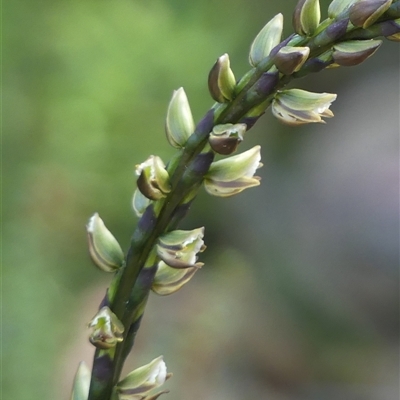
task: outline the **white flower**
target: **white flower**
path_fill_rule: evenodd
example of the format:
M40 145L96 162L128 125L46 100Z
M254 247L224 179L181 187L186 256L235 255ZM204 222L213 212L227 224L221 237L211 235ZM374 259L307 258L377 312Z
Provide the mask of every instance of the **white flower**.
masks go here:
M191 231L178 230L170 232L160 237L157 247L157 254L167 265L173 268L182 269L193 267L199 268L204 264L200 263L197 263L197 253L204 251L206 247L205 247L203 239L204 235L204 228L199 228Z
M241 192L248 188L259 185L260 178L254 175L257 169L263 165L260 162L261 158L260 151L260 146L256 146L251 149L241 154L217 161L211 164L211 166L205 177L204 184L206 191L211 194L216 196L225 197L231 196Z
M328 93L315 93L297 89L291 89L278 92L272 104L272 111L275 116L284 123L292 126L310 123L323 123L325 122L322 117L328 118L333 117L333 113L329 108L332 102L336 99L337 95Z

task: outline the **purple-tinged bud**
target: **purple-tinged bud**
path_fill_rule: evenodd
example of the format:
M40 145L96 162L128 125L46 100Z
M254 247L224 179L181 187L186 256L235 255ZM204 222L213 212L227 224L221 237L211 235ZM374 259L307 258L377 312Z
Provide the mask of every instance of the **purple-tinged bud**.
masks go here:
M286 46L281 48L274 58L274 62L279 71L285 75L290 75L296 72L300 69L307 59L310 53L310 49L307 47L296 47Z
M272 20L267 23L264 27L258 34L254 40L251 46L249 57L249 61L252 66L256 67L262 60L268 56L273 48L278 45L281 39L283 27L283 14L277 14Z
M236 83L235 77L230 67L230 62L228 54L224 54L223 56L219 57L214 65L211 70L208 77L208 85L211 96L214 100L220 103L228 102L233 99Z
M102 349L109 349L116 346L119 342L123 341L123 337L124 327L121 322L117 317L110 309L109 307L103 307L89 323L89 327L93 329L93 331L89 338L91 343L96 347Z
M349 13L349 18L353 25L357 27L361 27L365 29L372 25L378 18L386 12L392 3L392 0L360 0L351 6Z
M358 41L354 40L336 44L332 47L334 48L333 57L335 63L341 66L352 66L360 64L364 61L369 57L375 53L382 43L382 40L370 40Z
M235 125L231 124L216 125L210 135L209 139L209 143L211 147L216 153L224 155L229 155L236 151L237 147L243 140L243 135L246 131L246 125L240 123Z
M296 33L302 36L311 36L316 30L320 22L321 14L320 9L320 5L319 0L299 0L297 4L294 12L292 21L293 27Z
M136 165L136 174L138 177L137 184L138 188L144 196L151 200L158 200L166 196L171 190L169 179L169 175L161 158L157 156L150 156L146 161L140 164Z

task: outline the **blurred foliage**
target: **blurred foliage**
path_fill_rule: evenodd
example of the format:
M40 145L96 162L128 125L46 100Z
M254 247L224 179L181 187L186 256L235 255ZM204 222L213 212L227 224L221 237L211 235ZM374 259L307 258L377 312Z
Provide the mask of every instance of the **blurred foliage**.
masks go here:
M386 42L378 56L353 70L325 71L298 84L311 90L339 92L335 119L325 125L294 130L284 129L268 115L249 135L245 145L263 144L263 186L226 201L201 194L184 226L206 226L206 265L191 283L170 299L152 296L130 365L137 367L162 353L175 376L170 380L174 398L230 399L253 398L286 399L396 399L398 324L397 316L398 206L398 87L393 85L399 70L396 44ZM286 16L286 33L291 31L289 20L296 1L274 2L234 0L191 2L184 1L20 0L3 2L3 215L3 371L2 393L6 400L68 398L74 370L81 359L90 362L92 347L87 343L85 323L92 317L110 278L95 270L88 261L84 224L96 210L126 250L136 220L129 204L135 185L133 167L153 153L167 160L173 154L164 137L163 128L166 109L172 90L184 85L196 120L212 105L206 86L207 73L217 57L228 51L236 77L247 71L247 52L252 39L271 17L280 11Z

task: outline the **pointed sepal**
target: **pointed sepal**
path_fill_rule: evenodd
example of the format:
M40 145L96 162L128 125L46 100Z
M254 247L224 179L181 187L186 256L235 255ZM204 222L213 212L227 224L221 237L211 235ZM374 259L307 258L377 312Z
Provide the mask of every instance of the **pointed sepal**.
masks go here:
M217 161L212 163L210 168L204 179L204 185L206 190L209 194L221 197L228 197L239 193L248 188L260 185L259 184L260 178L255 176L254 175L257 169L263 165L260 162L261 158L260 153L260 146L256 146L251 149L241 154Z
M210 134L209 139L209 143L211 147L216 153L224 155L229 155L236 151L237 147L243 140L243 136L247 128L246 124L242 123L236 124L226 124L218 125L214 126L213 130Z
M333 47L334 50L333 55L333 59L335 63L341 66L352 66L357 65L361 63L374 54L382 44L382 40L353 40L335 44Z
M88 239L90 256L97 267L106 272L114 272L124 265L124 255L120 245L116 239L106 227L102 219L100 218L98 213L95 213L90 219L86 227Z
M109 349L116 346L120 342L123 340L124 326L114 313L113 313L109 307L105 306L106 307L101 308L94 318L89 322L89 328L92 328L92 332L89 339L92 344L96 347L102 349Z
M195 126L189 103L184 89L182 87L172 93L173 95L168 107L165 128L168 141L174 148L183 148L190 135L194 132Z
M333 114L329 108L331 104L336 98L336 94L324 93L315 93L297 89L289 89L277 93L272 104L272 111L275 117L284 123L293 126L310 123L324 123L322 117L328 118L333 116Z
M236 80L233 72L230 66L230 62L228 54L225 54L218 58L218 59L212 68L209 74L208 79L208 85L211 96L214 100L220 103L229 102L234 98L234 94L236 85Z
M254 40L251 46L249 57L249 61L251 65L255 67L265 58L269 55L272 49L280 43L282 35L283 27L283 14L277 14L272 20L268 22L258 34Z
M76 373L74 379L73 387L71 396L70 400L87 400L88 398L90 384L91 378L91 372L84 361L80 362Z
M298 34L302 36L311 36L316 30L319 25L321 16L320 5L319 0L299 0L297 4L294 12L292 21L294 30Z

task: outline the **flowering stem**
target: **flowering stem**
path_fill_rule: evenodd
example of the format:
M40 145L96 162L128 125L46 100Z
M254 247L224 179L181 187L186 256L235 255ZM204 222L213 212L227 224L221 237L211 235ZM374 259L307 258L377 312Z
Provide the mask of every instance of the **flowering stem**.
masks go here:
M186 214L214 158L214 151L205 151L210 133L215 125L230 123L246 123L249 129L271 104L277 91L288 84L292 80L323 69L333 63L332 57L318 58L331 49L333 44L349 39L366 39L397 34L400 30L399 18L400 14L399 0L395 0L387 11L373 24L365 29L355 27L349 23L348 11L343 13L335 20L328 20L321 23L319 32L310 37L293 34L279 44L254 68L237 84L240 89L232 101L213 106L198 124L194 132L188 139L185 145L170 162L167 167L170 178L171 190L166 196L150 204L139 221L131 240L124 267L118 271L112 284L113 290L109 290L102 304L108 306L124 326L123 341L110 349L96 349L88 400L110 400L115 386L119 379L123 364L130 351L140 324L157 267L158 258L155 249L159 236L174 229ZM277 70L273 70L275 56L283 46L301 47L306 46L310 48L310 55L300 70L289 75L279 74ZM253 112L261 104L261 110Z

